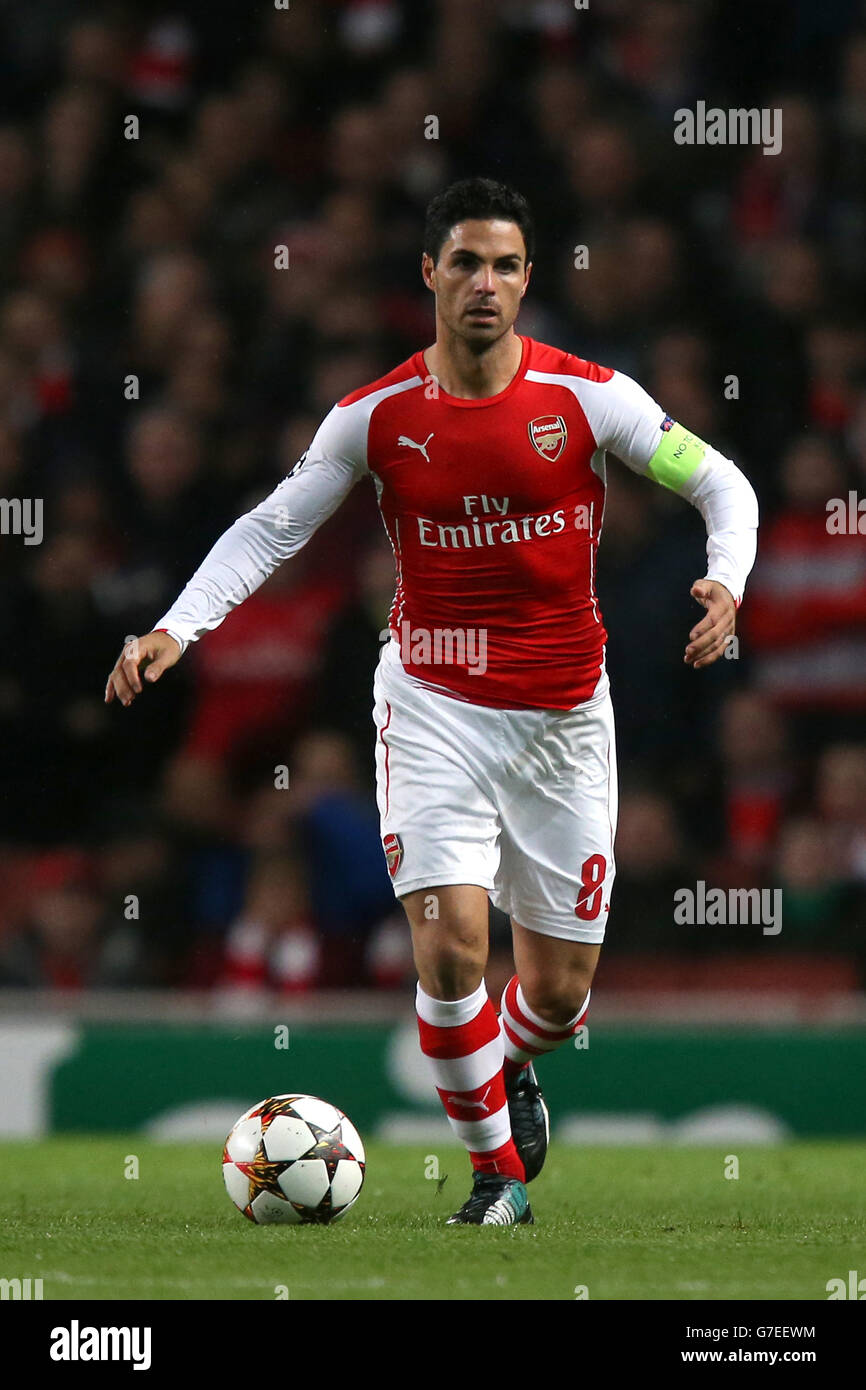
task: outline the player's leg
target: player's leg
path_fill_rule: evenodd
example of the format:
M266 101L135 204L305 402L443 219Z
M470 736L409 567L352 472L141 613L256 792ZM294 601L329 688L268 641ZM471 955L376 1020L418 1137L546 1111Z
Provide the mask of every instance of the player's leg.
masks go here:
M458 1217L459 1221L512 1223L529 1218L521 1162L514 1148L502 1075L503 1045L496 1012L488 998L483 978L488 949L488 895L498 863L499 820L489 790L488 762L497 756L491 712L453 700L409 683L386 649L376 674L377 788L383 843L396 896L403 902L411 926L419 979L416 999L422 1052L429 1058L436 1085L453 1129L466 1145L484 1198Z
M484 888L472 883L417 890L401 898L409 920L412 936L414 958L420 985L430 996L447 1001L457 1001L475 991L483 978L488 952L488 894Z
M547 1053L569 1043L586 1018L592 981L605 931L615 870L613 844L617 812L616 765L612 714L609 699L586 709L514 720L514 735L524 750L501 789L502 838L501 863L493 900L511 915L516 972L502 993L501 1016L505 1054L504 1069L514 1138L530 1182L539 1172L546 1154L550 1127L533 1064ZM531 738L534 760L527 760L526 739Z
M473 1224L510 1224L531 1219L523 1185L524 1169L513 1142L502 1068L504 1047L498 1016L488 996L484 979L488 948L488 895L480 886L467 884L417 890L402 899L411 926L418 979L416 1002L421 1050L429 1060L437 1090L453 1129L468 1150L475 1177L474 1194L452 1221Z
M503 992L500 1017L505 1055L503 1069L514 1142L524 1163L527 1182L534 1180L543 1166L549 1141L549 1116L534 1068L534 1061L570 1042L585 1021L589 1007L590 986L601 947L542 935L512 921L513 946L516 972Z
M591 985L601 950L601 945L557 938L529 929L512 920L513 949L516 973L506 986L502 1001L504 1029L507 1041L505 1069L509 1074L547 1052L554 1050L572 1037L588 1011Z

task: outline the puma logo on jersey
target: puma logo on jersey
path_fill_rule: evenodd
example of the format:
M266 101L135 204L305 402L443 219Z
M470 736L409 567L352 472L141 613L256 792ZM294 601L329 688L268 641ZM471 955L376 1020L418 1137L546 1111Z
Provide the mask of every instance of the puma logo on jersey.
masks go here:
M398 440L398 446L407 446L419 450L423 455L426 461L430 461L426 446L428 445L433 436L432 431L422 445L405 436L400 436Z
M449 1095L447 1098L448 1102L468 1108L480 1108L485 1114L489 1112L489 1108L486 1103L486 1101L492 1087L492 1083L486 1089L482 1098L476 1101L468 1100L456 1095Z

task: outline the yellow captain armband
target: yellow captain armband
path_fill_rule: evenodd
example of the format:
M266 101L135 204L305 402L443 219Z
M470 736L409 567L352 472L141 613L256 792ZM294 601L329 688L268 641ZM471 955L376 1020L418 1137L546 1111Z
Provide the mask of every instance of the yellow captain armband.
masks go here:
M662 426L662 436L661 441L648 463L647 470L650 477L660 484L672 490L678 491L705 458L708 445L697 436L689 432L681 425L666 416Z

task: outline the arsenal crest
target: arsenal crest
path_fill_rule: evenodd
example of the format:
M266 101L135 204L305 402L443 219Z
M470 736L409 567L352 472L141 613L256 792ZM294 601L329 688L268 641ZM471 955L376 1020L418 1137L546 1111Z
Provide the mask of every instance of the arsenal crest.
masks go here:
M394 833L384 836L382 841L390 877L394 878L402 861L403 849L401 837Z
M544 458L554 462L560 455L567 441L567 428L563 417L558 415L548 415L533 419L528 425L529 438L536 451Z

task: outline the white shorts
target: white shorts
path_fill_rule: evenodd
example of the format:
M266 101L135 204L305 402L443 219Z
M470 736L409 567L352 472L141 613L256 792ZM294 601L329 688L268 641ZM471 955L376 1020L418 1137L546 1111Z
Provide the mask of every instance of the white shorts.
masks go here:
M554 937L592 943L603 941L615 871L613 844L618 809L613 715L605 677L601 693L574 710L501 710L465 702L423 686L404 671L397 642L392 638L381 654L374 681L377 791L383 845L396 896L449 884L477 884L487 890L494 905L524 927Z

